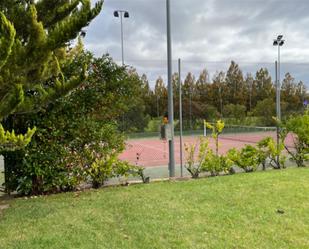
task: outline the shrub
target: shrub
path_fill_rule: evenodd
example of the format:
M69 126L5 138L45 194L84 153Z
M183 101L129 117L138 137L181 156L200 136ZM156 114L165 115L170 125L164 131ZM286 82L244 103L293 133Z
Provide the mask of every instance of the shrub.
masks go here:
M138 75L128 73L126 69L115 64L110 57L106 56L97 59L92 57L89 53L82 53L71 68L64 70L65 75L86 60L91 62L88 70L89 76L76 90L52 103L44 110L37 113L23 114L5 120L7 125L19 133L26 133L22 128L28 126L38 128L30 143L23 151L5 153L6 174L6 188L10 191L18 190L22 194L36 194L74 190L83 182L92 179L94 185L101 185L110 174L110 163L120 165L120 162L112 161L125 147L123 134L119 130L119 125L117 121L136 101L129 96L135 96L140 84Z
M218 140L219 142L219 136L222 132L224 128L225 124L220 120L218 120L215 124L211 124L205 121L206 126L207 128L212 130L212 136L215 140L216 150L216 155L218 155L219 144Z
M159 128L162 123L162 118L154 118L150 120L149 121L146 128L145 129L146 132L158 132Z
M247 145L240 150L236 150L235 148L228 151L228 158L237 166L241 168L246 172L252 172L256 170L259 164L259 160L258 153L256 148L250 145Z
M91 179L92 185L94 188L98 188L104 185L107 180L114 177L118 177L122 176L127 177L130 175L135 176L140 176L145 183L145 177L143 172L144 168L136 166L131 165L127 162L117 159L117 154L113 154L107 156L103 158L97 159L92 163L88 170L88 174Z
M305 165L305 161L309 161L309 108L304 114L289 118L285 124L281 125L282 131L281 133L283 141L285 139L288 133L292 133L295 136L294 141L294 145L295 151L292 151L289 147L285 146L285 148L291 157L296 163L298 167L304 167Z
M203 163L202 167L202 171L205 172L209 172L211 176L215 176L219 175L220 172L228 173L230 170L232 165L232 161L227 157L223 155L215 155L211 149L208 154Z
M255 115L261 117L262 123L262 125L275 125L275 122L273 118L271 117L275 116L275 101L271 98L267 98L269 99L265 99L258 102L253 112L254 114Z
M286 155L285 157L282 153L284 149L284 145L281 139L279 142L279 147L276 143L275 140L271 137L266 137L257 143L259 159L262 164L264 163L263 167L265 168L266 166L266 160L268 159L269 163L268 164L275 169L279 169L285 165ZM279 162L278 160L279 157Z
M225 172L225 173L229 171L231 167L231 160L224 156L218 154L218 146L219 148L218 139L219 135L223 132L224 124L220 119L213 125L205 121L207 128L212 129L212 136L215 140L216 146L216 154L209 146L209 140L205 138L201 137L199 141L201 141L198 148L198 144L186 145L185 149L187 157L186 159L187 163L184 165L193 178L197 178L201 172L209 172L213 176L217 176L221 172ZM197 161L195 158L197 152Z
M246 113L246 107L243 105L235 104L237 105L231 104L229 104L224 106L224 113L223 111L224 117L234 118L239 121L243 121L245 119Z
M205 160L210 153L212 153L211 149L209 147L209 143L208 139L201 137L200 136L199 143L192 144L188 144L190 145L185 144L186 160L185 167L188 171L191 174L192 178L198 178L200 173L203 171L203 166L205 162ZM197 154L197 160L196 157L196 152Z

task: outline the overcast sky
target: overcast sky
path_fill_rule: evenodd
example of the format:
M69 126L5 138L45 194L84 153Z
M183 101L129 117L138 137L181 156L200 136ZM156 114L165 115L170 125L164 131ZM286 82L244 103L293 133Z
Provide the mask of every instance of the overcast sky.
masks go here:
M298 80L303 80L309 87L309 0L171 0L172 39L173 71L177 71L177 65L176 60L180 57L183 61L183 78L189 70L197 76L202 69L207 68L212 77L215 72L222 70L226 71L231 60L236 61L245 74L249 72L253 73L261 67L267 67L274 76L274 67L273 63L277 58L277 50L272 44L274 38L279 34L283 34L286 41L281 50L282 76L288 71ZM136 68L140 74L146 73L152 85L159 75L166 79L166 0L105 0L103 10L87 29L87 34L84 45L98 57L107 52L119 63L121 63L120 18L113 17L113 10L127 10L130 14L130 18L123 20L124 36L124 53L125 63Z

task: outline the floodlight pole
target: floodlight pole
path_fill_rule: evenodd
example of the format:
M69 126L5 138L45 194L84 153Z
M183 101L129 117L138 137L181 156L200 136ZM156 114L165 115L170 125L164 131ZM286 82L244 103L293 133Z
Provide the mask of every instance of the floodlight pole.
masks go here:
M281 90L280 74L280 45L278 45L278 58L277 69L278 73L277 80L278 80L277 85L277 105L278 117L277 117L280 121L281 119L281 108L280 104L281 100L281 93L280 88Z
M253 79L249 79L249 105L250 111L251 113L252 105L252 93L253 83Z
M124 10L118 10L114 11L114 17L119 17L120 14L121 31L121 43L122 59L122 66L124 66L124 43L123 39L124 41L123 28L123 15L125 19L126 18L129 18L129 12Z
M167 50L168 80L168 120L171 131L171 137L169 141L169 177L175 177L175 168L174 149L174 120L173 99L173 95L172 74L172 56L171 37L171 33L170 12L170 0L166 0L167 23Z
M178 75L179 93L179 116L180 134L180 169L181 177L183 177L183 145L182 138L183 134L182 119L182 93L181 76L181 59L178 59Z
M281 120L280 105L280 83L278 79L279 79L278 74L279 69L277 60L276 62L275 60L276 78L276 108L277 120L279 121ZM277 142L277 149L279 153L279 149L280 138L279 134L280 130L279 131L279 127L278 123L276 128ZM277 156L277 163L279 166L279 154Z
M280 101L281 103L280 96L281 92L280 73L280 46L283 46L284 42L283 37L282 35L278 35L276 39L274 40L273 44L274 46L278 46L278 63L277 61L275 62L276 72L276 110L277 118L280 123L281 120L281 110ZM280 141L280 128L278 123L277 126L277 149L279 153ZM278 152L277 159L277 165L279 169L280 167L280 160L279 154Z

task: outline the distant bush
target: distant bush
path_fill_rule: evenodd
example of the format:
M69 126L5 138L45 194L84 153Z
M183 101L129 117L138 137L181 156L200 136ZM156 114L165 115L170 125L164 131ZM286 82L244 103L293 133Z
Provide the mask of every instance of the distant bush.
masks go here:
M223 113L224 117L234 118L240 122L241 122L245 119L246 115L246 107L243 105L235 104L237 105L231 104L227 105L225 105L223 111L224 109Z
M274 125L276 124L272 117L275 116L275 103L274 99L270 98L269 98L258 102L253 112L255 116L257 116L261 118L262 125L269 126Z

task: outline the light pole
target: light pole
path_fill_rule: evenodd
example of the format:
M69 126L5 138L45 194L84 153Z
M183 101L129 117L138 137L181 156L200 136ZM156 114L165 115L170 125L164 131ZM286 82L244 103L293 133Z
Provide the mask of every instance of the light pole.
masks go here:
M183 145L182 139L183 135L182 124L182 93L181 76L181 59L178 59L178 75L179 93L179 115L180 133L180 165L181 177L183 177Z
M121 42L122 58L122 64L124 67L124 54L123 37L123 17L125 18L129 18L129 12L124 10L115 10L114 13L114 17L117 17L117 19L120 15L121 29Z
M249 81L249 107L251 113L252 105L252 92L253 84L253 80L250 76Z
M190 83L189 94L189 109L190 125L190 131L192 134L192 86Z
M274 38L273 45L278 47L278 64L277 61L275 62L276 72L276 112L278 121L282 120L281 119L281 115L280 96L281 91L280 76L280 47L284 45L283 35L278 35L276 40ZM278 152L279 152L279 131L279 127L277 124L277 148ZM279 153L278 153L277 158L277 164L278 168L280 168L279 155Z
M167 61L168 83L168 120L171 132L171 137L169 141L169 176L171 177L175 177L175 168L174 147L174 115L173 98L173 94L172 73L172 54L171 37L170 6L170 0L166 0L166 9L167 39Z
M220 115L222 120L223 117L223 107L222 98L221 85L218 85L219 96L220 102Z
M276 92L276 97L277 117L280 121L281 120L281 116L280 99L280 91L281 87L280 78L280 47L283 46L285 41L282 39L283 37L282 35L278 35L277 40L276 38L273 42L273 45L278 47L278 60L277 69L276 74L277 72Z

